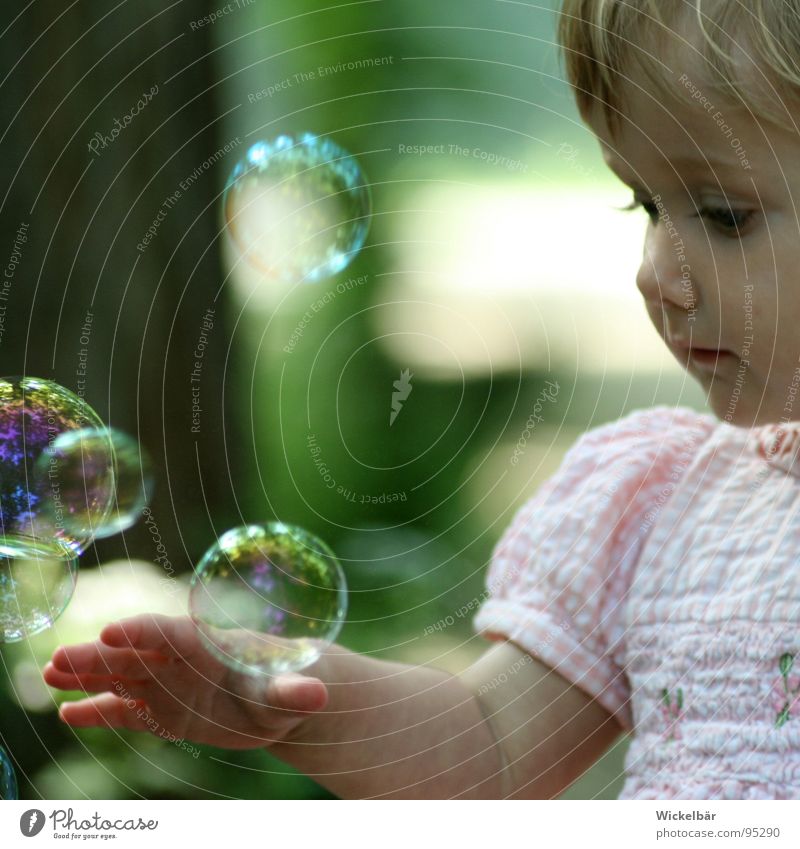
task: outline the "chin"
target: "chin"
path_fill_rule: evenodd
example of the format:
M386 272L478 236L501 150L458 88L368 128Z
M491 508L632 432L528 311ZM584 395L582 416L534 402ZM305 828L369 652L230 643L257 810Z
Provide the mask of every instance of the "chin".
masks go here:
M733 426L744 428L758 427L782 422L781 411L773 412L762 404L758 410L758 404L752 405L747 398L742 396L732 399L729 389L723 391L724 387L720 385L718 393L716 385L710 391L707 398L709 406L718 419Z

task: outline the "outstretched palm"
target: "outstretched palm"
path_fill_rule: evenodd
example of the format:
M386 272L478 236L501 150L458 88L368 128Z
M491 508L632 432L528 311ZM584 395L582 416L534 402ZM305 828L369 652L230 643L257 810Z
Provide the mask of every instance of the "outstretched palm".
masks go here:
M206 651L190 618L143 615L107 625L94 642L59 648L45 668L44 680L53 687L95 694L87 698L61 705L61 718L75 727L104 726L137 730L233 749L261 748L282 739L303 719L327 704L327 688L317 679L289 673L274 678L254 677L232 671Z

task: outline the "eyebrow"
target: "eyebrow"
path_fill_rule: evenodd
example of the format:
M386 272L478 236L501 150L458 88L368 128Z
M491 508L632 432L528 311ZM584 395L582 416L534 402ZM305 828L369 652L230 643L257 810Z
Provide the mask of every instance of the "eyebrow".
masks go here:
M664 157L665 161L674 167L677 175L688 172L700 173L718 178L720 185L723 179L733 176L745 176L741 164L737 161L720 160L712 157L704 160L698 156L682 154L672 157ZM605 164L620 181L635 191L647 193L645 185L634 176L634 171L630 171L626 163L610 150L610 158L603 157ZM626 170L622 173L618 168L614 167L617 162Z
M671 164L683 169L692 169L716 172L742 172L742 167L741 162L737 160L724 160L713 157L704 157L697 155L680 155L673 157L668 157L667 161Z

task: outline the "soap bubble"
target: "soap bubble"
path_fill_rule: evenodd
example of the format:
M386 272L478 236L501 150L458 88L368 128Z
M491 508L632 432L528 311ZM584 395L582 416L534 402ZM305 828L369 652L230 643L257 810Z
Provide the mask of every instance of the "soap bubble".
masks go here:
M92 541L84 520L72 517L88 517L93 525L100 525L110 509L113 479L105 478L105 485L83 478L64 489L57 473L53 475L50 463L54 445L60 437L85 428L103 428L103 423L97 415L80 397L51 381L29 377L0 378L0 541L3 547L3 556L13 558L14 548L18 546L24 558L29 558L31 549L37 556L55 542L68 547L74 556L81 553Z
M98 534L99 529L109 521L115 483L111 444L107 437L94 439L93 434L101 434L102 430L89 428L61 432L50 444L36 462L34 480L38 483L43 483L59 495L60 514L58 520L68 538L78 541L77 550L81 553ZM56 505L50 501L45 509L52 509Z
M145 450L127 434L112 428L86 428L63 433L54 440L47 454L41 457L36 470L41 477L46 472L51 480L59 485L63 501L69 507L64 517L64 523L69 533L78 538L104 538L124 530L135 524L152 496L154 481L150 460ZM102 504L106 505L104 510L86 509L87 504Z
M251 525L227 531L204 555L192 579L189 604L191 616L211 653L231 668L248 673L273 675L301 669L313 663L339 633L346 612L347 596L344 573L333 552L321 541L300 528L276 522L263 525Z
M233 241L246 260L273 279L285 282L314 281L335 275L347 266L363 246L369 226L371 211L370 192L357 161L332 140L307 133L296 138L283 134L273 141L259 141L252 146L234 168L227 182L223 199L226 224Z
M10 757L4 748L0 745L0 800L18 800L18 788L14 769Z
M23 537L12 538L0 536L0 643L17 642L49 628L67 606L73 594L77 578L77 555L70 546L57 540L46 542Z
M151 500L155 486L151 460L145 449L135 440L123 432L113 429L107 429L102 432L95 432L92 437L95 444L102 445L105 439L109 442L112 448L115 484L114 499L108 521L100 531L95 533L97 537L107 537L131 527L136 523Z

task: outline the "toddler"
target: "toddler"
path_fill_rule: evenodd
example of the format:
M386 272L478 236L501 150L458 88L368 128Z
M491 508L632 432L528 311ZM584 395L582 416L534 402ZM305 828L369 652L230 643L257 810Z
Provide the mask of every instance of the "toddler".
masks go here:
M800 798L800 400L800 133L800 0L675 0L565 0L559 25L568 72L583 118L599 141L605 160L650 218L637 282L653 324L676 359L704 389L714 416L666 406L642 410L586 433L568 453L560 469L518 513L495 550L487 581L489 597L475 615L475 630L493 641L478 661L462 674L381 661L335 646L303 674L283 675L267 683L231 672L203 651L190 619L143 616L108 625L96 642L58 649L44 672L49 685L94 694L61 707L61 717L71 725L137 729L230 748L266 747L343 798L552 798L565 789L624 731L632 733L622 798L747 799Z

